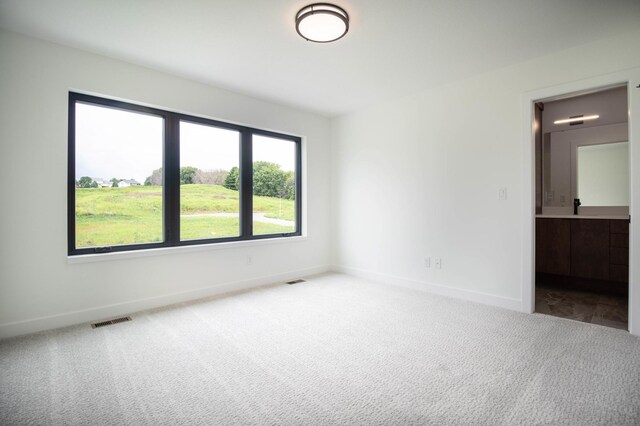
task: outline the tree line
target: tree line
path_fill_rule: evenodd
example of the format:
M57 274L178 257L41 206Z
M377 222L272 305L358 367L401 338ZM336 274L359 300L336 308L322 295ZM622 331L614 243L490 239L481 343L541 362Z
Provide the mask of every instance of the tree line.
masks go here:
M258 161L253 163L253 194L259 196L275 197L293 200L295 197L295 177L293 171L283 171L278 164L264 161ZM198 184L221 185L228 189L238 191L240 184L240 176L238 167L234 167L229 171L219 169L206 171L190 166L184 166L180 168L180 185ZM160 168L153 171L151 175L145 179L144 186L156 185L162 185L163 179L162 175L163 170Z

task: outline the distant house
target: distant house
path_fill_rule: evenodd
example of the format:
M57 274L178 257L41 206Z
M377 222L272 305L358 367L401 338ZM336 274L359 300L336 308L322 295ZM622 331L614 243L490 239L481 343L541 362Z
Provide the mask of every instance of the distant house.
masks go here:
M134 179L124 179L118 183L118 187L140 186L141 186L141 183L140 183Z
M112 182L101 178L92 178L94 182L98 185L99 188L108 188L112 186Z

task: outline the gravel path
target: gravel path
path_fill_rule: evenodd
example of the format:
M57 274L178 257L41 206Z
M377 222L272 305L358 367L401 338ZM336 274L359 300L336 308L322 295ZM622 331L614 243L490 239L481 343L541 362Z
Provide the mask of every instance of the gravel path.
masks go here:
M253 213L253 221L274 224L284 226L294 226L296 222L287 220L281 219L270 218L266 217L264 213ZM237 217L240 215L237 213L206 213L202 214L197 214L181 215L180 218L197 217Z

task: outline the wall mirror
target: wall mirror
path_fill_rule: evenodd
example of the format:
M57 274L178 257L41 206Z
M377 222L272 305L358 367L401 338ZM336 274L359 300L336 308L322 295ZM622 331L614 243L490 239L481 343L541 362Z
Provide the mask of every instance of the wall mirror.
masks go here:
M629 170L628 141L614 143L577 146L576 169L577 195L583 206L629 206Z
M567 214L573 214L573 198L580 198L582 207L621 207L629 205L629 161L627 123L621 123L545 134L542 143L542 155L543 211L562 209Z

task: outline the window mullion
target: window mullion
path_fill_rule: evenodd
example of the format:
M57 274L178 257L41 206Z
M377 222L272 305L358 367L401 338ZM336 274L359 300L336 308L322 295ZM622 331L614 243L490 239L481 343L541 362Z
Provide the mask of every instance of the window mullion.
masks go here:
M240 194L241 200L240 204L241 218L241 239L249 239L253 234L253 188L252 175L253 171L252 134L248 129L243 129L241 133L240 166Z
M179 119L174 114L168 114L165 118L164 165L163 175L164 209L164 218L165 244L170 245L178 245L180 238L180 157L179 134Z

